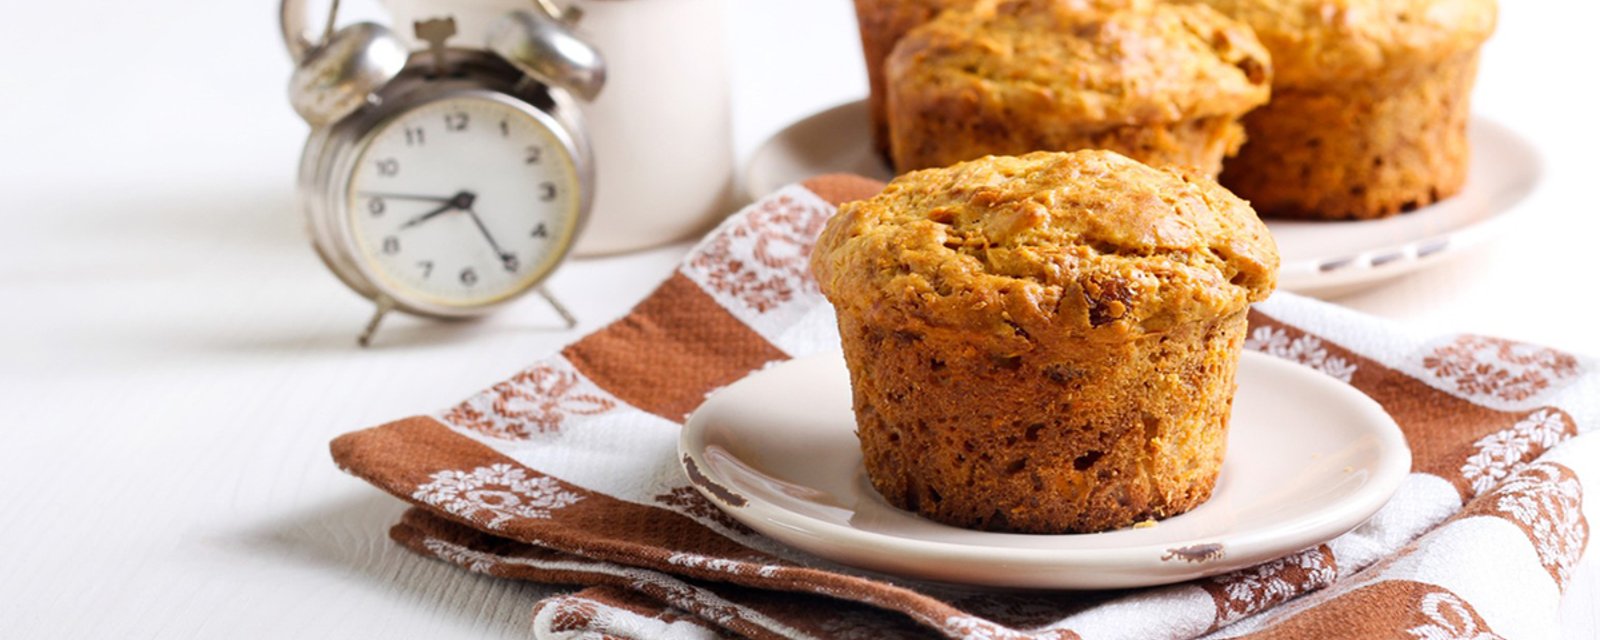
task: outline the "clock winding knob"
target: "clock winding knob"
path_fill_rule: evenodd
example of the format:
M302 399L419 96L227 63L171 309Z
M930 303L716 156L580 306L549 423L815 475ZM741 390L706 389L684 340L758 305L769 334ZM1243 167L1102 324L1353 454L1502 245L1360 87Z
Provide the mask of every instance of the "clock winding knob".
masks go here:
M569 91L586 101L592 101L600 92L606 80L606 67L599 49L575 35L563 20L544 11L516 11L503 16L492 25L488 37L488 48L529 76L549 85Z

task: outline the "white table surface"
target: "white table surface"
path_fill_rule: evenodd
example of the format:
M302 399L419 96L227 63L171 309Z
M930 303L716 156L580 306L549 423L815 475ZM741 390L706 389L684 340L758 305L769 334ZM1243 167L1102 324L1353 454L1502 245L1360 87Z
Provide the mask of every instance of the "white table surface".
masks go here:
M485 322L448 325L398 318L385 327L381 348L361 351L351 341L371 308L331 278L307 247L290 203L292 175L305 132L283 95L289 68L274 31L275 6L267 2L19 0L0 13L0 420L0 638L130 638L441 638L528 637L530 608L546 588L478 577L404 552L385 537L402 504L333 468L325 444L339 433L449 404L624 312L668 272L683 246L571 264L550 285L585 321L575 332L553 331L556 320L533 299ZM1594 2L1505 2L1501 31L1486 53L1476 110L1528 135L1547 155L1548 175L1522 222L1493 245L1442 267L1342 301L1353 307L1431 329L1483 331L1600 355L1594 312L1600 211L1594 83L1600 10ZM736 143L742 157L788 121L865 93L848 0L732 0ZM1561 611L1568 638L1594 637L1599 626L1600 571L1592 553Z

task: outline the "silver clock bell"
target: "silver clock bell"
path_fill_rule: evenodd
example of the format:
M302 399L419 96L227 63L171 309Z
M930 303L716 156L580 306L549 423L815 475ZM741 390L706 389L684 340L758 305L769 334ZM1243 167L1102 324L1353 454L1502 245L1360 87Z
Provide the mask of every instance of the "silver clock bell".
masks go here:
M367 346L385 314L394 310L442 319L483 315L531 291L538 291L572 327L576 319L540 285L564 260L587 219L594 195L594 170L589 143L575 100L593 100L605 82L605 67L599 52L569 30L579 14L542 0L536 10L509 13L496 22L484 49L447 47L456 27L451 17L415 22L416 39L431 44L427 51L413 52L383 24L359 23L336 29L338 1L334 0L321 34L308 38L305 0L282 0L280 18L285 43L297 66L290 83L291 105L313 127L301 158L297 196L315 248L327 266L350 288L376 303L377 310L358 340Z

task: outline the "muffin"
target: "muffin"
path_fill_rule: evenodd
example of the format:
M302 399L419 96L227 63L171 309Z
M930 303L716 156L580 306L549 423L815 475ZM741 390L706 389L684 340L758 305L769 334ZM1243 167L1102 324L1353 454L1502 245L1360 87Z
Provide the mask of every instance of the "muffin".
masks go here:
M1247 204L1202 175L1149 167L1113 152L1098 150L994 157L903 175L872 199L845 204L826 225L811 260L822 290L836 309L866 469L874 487L892 504L940 522L968 528L1027 533L1091 533L1182 513L1208 499L1222 460L1248 305L1267 296L1275 285L1278 258L1272 237Z
M886 158L889 154L889 137L886 113L887 96L883 69L884 63L901 37L911 30L931 20L945 9L972 7L979 0L855 0L855 7L869 83L869 108L871 115L875 145ZM1082 10L1105 9L1147 2L1152 0L1059 0L1065 5Z
M988 155L1018 154L1041 150L1110 149L1155 166L1191 166L1213 177L1245 138L1238 117L1269 99L1271 68L1270 56L1248 27L1204 6L1129 2L1117 7L1086 7L1058 0L983 0L968 8L947 10L901 39L885 64L892 159L900 171L947 165Z
M1244 117L1249 142L1227 166L1221 181L1266 215L1318 219L1365 219L1385 217L1426 205L1459 192L1465 182L1469 159L1467 130L1479 51L1496 26L1495 0L1202 0L1209 5L1252 26L1272 55L1275 65L1272 103Z

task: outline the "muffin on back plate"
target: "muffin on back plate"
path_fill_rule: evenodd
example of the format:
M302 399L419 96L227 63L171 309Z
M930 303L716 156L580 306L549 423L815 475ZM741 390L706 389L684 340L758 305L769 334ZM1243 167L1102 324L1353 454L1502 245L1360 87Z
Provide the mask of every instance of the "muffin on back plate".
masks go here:
M1248 304L1265 298L1275 286L1278 257L1272 238L1248 205L1205 176L1152 168L1106 150L988 158L900 176L875 198L846 204L825 227L811 261L823 292L836 308L866 467L874 487L892 504L946 524L990 530L1037 533L1093 532L1182 513L1208 499L1221 464Z
M885 81L883 70L884 63L899 40L909 31L933 19L945 9L972 7L979 0L855 0L855 7L869 83L869 108L872 118L874 141L879 151L887 157L889 150ZM1151 0L1060 0L1075 8L1085 10L1110 8Z
M991 154L1017 154L1040 150L1110 149L1156 166L1194 166L1213 177L1245 138L1238 117L1269 100L1271 58L1248 27L1204 6L1159 4L1146 1L1083 4L1058 0L982 0L968 8L947 10L900 39L885 66L892 159L899 171L946 165Z
M1465 182L1469 158L1467 130L1479 51L1496 26L1495 0L1201 0L1214 8L1250 24L1270 51L1276 65L1272 102L1244 118L1250 141L1227 166L1221 180L1265 215L1329 219L1384 217L1426 205L1459 192Z

